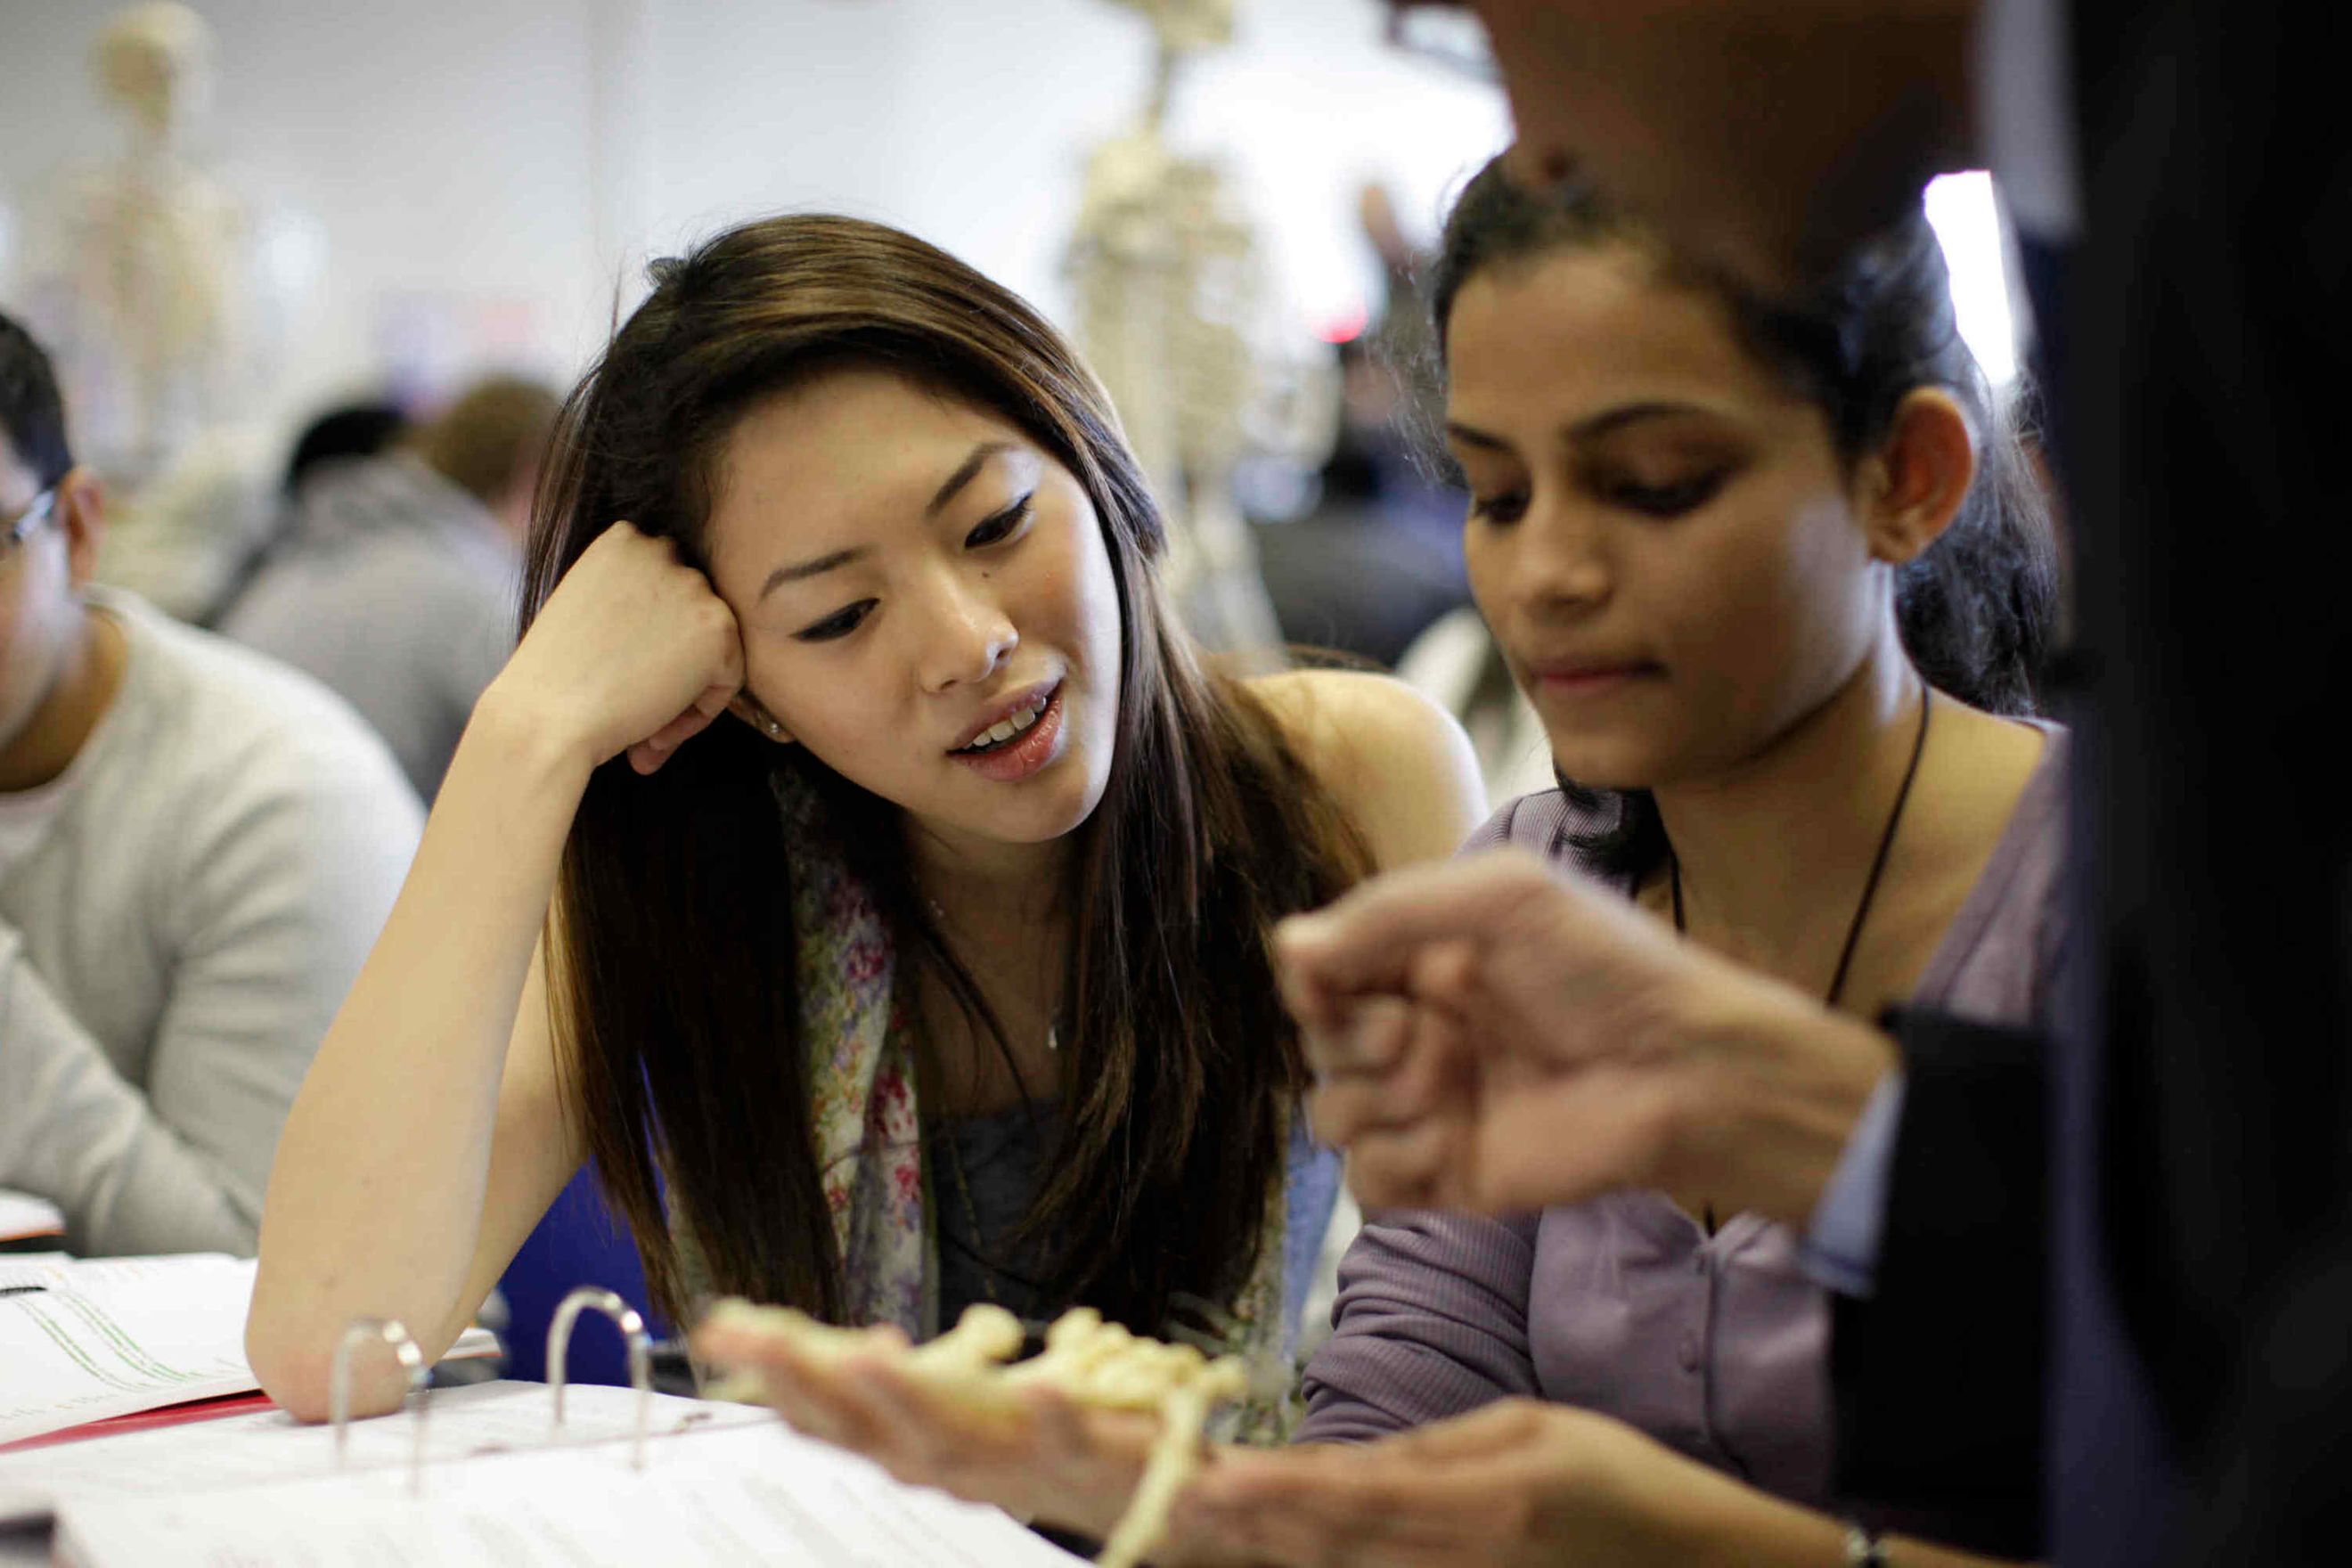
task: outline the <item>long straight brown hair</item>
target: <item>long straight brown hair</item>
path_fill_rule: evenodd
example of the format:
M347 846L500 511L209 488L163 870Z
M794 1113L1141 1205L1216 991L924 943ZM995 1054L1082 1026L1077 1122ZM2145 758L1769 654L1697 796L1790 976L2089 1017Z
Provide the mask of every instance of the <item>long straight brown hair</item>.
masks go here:
M1175 1293L1227 1301L1256 1258L1270 1191L1283 1170L1304 1073L1297 1036L1276 1000L1266 941L1275 920L1333 898L1367 868L1361 837L1245 689L1204 668L1164 606L1153 567L1165 531L1104 392L1067 345L1025 302L937 248L887 226L835 216L793 216L743 225L652 269L655 287L565 405L535 518L522 602L525 628L573 560L616 518L675 541L683 559L708 569L704 537L727 437L752 405L844 363L877 364L1006 418L1076 477L1100 519L1122 616L1118 731L1104 798L1077 832L1066 899L1075 916L1066 983L1070 1093L1055 1160L1024 1228L1051 1241L1050 1292L1148 1331L1167 1322ZM815 1163L805 1086L807 1053L832 1044L803 1038L791 879L776 775L794 770L821 804L824 829L877 899L904 963L929 963L1002 1047L1003 1035L912 892L898 808L843 779L798 747L778 748L729 719L690 742L651 778L614 759L592 776L562 857L551 942L551 1022L570 1051L567 1100L611 1198L632 1227L656 1301L674 1316L690 1305L661 1192L694 1233L717 1289L841 1317L840 1261Z

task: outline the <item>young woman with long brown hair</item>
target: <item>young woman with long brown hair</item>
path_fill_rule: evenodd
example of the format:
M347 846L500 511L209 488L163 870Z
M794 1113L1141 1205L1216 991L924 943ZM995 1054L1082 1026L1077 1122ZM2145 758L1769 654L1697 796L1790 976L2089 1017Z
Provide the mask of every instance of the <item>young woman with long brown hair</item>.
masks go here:
M1209 669L1164 608L1153 572L1162 525L1098 384L1025 303L927 244L870 223L803 216L743 226L669 263L567 406L539 504L520 647L474 712L398 904L299 1097L271 1176L247 1350L267 1390L299 1415L322 1414L332 1343L355 1315L399 1317L431 1356L455 1338L565 1180L591 1155L635 1237L656 1302L676 1314L715 1289L925 1334L978 1299L1040 1316L1080 1300L1150 1331L1202 1300L1254 1345L1282 1344L1336 1184L1335 1164L1300 1132L1301 1055L1269 973L1268 930L1376 868L1450 852L1475 819L1479 786L1458 729L1393 681L1320 672L1241 682ZM400 1384L379 1368L359 1405L389 1405Z

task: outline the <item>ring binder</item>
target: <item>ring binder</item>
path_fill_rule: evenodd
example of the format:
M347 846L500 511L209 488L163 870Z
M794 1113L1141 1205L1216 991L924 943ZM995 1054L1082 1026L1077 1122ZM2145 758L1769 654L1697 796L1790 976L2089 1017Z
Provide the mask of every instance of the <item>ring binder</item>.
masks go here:
M551 1320L546 1350L546 1369L553 1397L553 1426L559 1430L563 1425L569 1342L575 1322L583 1310L595 1310L613 1319L625 1340L630 1382L637 1395L632 1465L643 1470L652 1394L651 1339L641 1315L618 1293L604 1288L583 1284L562 1298Z
M390 1346L407 1375L411 1393L425 1389L430 1373L419 1347L400 1321L362 1317L348 1324L337 1343L331 1369L330 1410L334 1434L337 1467L345 1465L349 1437L351 1363L352 1348L372 1340ZM420 1401L415 1413L415 1439L410 1472L410 1495L420 1496L426 1452L426 1401Z

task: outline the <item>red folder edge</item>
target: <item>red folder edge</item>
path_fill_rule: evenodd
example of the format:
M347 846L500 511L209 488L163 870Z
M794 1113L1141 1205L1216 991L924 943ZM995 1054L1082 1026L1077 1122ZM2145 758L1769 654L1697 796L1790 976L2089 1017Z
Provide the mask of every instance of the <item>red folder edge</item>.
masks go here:
M1 1445L0 1456L151 1429L177 1426L273 1408L273 1402L259 1390L197 1400L155 1409L109 1417Z

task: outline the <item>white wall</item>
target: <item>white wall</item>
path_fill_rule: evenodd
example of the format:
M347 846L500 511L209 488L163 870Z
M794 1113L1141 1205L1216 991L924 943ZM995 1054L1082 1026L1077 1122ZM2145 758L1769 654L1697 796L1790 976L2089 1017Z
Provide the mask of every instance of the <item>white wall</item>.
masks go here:
M734 218L789 207L832 207L892 221L938 241L1056 311L1064 302L1057 261L1076 210L1085 151L1135 112L1148 72L1149 34L1141 17L1098 0L195 0L218 34L221 86L205 148L262 208L306 216L322 250L314 292L274 400L289 414L376 372L388 353L442 380L473 359L521 360L569 376L603 339L617 291L633 302L644 261ZM1390 180L1407 219L1427 233L1444 190L1507 138L1500 97L1386 50L1376 0L1244 0L1236 47L1201 64L1176 104L1180 144L1223 154L1265 230L1303 332L1361 302L1376 278L1354 235L1355 186L1368 175ZM106 0L0 0L0 192L22 228L39 220L45 184L62 164L110 153L117 134L89 82L89 43L114 6Z

